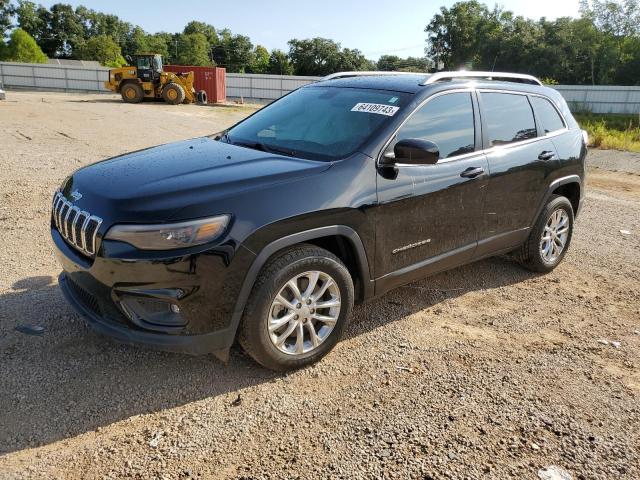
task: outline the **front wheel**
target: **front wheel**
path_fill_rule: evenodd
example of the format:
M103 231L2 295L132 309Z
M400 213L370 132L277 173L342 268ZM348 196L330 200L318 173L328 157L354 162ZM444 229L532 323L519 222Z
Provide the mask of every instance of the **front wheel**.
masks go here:
M551 271L561 263L569 247L572 238L574 222L574 214L572 206L567 198L559 195L552 195L539 216L531 232L527 241L523 244L518 253L520 262L527 268L533 271L545 273Z
M333 254L316 246L303 244L287 250L268 262L257 279L246 307L240 331L239 341L245 350L260 364L270 369L283 371L297 369L316 362L325 355L336 345L348 323L354 300L354 291L352 279L345 265Z

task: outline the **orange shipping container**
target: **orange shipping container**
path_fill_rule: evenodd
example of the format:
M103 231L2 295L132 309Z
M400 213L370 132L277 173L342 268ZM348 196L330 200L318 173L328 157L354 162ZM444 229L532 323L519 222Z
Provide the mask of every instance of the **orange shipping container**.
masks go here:
M190 71L194 71L194 87L197 91L202 90L206 91L209 103L221 103L226 101L226 69L219 67L187 66L177 65L163 65L165 71L176 73L182 73Z

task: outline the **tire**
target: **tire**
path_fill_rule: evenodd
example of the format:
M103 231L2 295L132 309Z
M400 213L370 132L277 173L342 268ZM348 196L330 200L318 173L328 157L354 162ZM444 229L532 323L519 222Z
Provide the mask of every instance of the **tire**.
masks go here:
M166 103L173 105L177 105L183 103L185 96L184 88L180 85L172 82L168 84L164 87L162 92L162 96Z
M349 272L340 259L324 249L308 244L301 244L284 251L268 261L257 278L246 306L239 332L239 342L247 353L261 365L272 370L283 371L298 369L316 362L326 355L338 342L348 324L354 300L353 282ZM288 302L296 298L289 286L293 280L299 289L301 301L296 303ZM304 297L311 284L316 286L308 297ZM275 343L288 333L290 334L280 346ZM291 308L287 307L275 297L286 299ZM325 324L323 320L334 317L335 321ZM298 332L302 332L302 342L298 341ZM316 271L318 275L316 282L312 281ZM269 327L275 328L279 321L280 326L270 332ZM331 308L319 306L332 304ZM316 336L312 338L312 329Z
M123 100L127 103L140 103L144 98L144 92L142 88L139 84L135 83L127 83L122 86L120 92Z
M545 273L550 272L560 264L569 248L572 237L574 224L574 213L570 201L565 197L557 195L552 195L540 214L527 240L516 253L521 264L531 271ZM555 229L555 237L548 231ZM552 222L560 220L556 227ZM567 220L565 225L562 219ZM556 250L554 255L553 244ZM557 253L561 246L561 252Z
M206 91L202 90L200 91L198 91L196 95L197 101L200 105L206 105L208 101L208 99Z

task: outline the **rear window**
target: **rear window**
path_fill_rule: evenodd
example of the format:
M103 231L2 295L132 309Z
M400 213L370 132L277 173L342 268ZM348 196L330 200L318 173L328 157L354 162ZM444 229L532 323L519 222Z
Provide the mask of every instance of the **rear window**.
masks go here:
M316 160L332 160L346 157L356 152L368 139L400 113L401 109L410 100L411 95L397 92L365 89L314 86L302 88L269 105L229 130L225 138L229 143Z
M556 109L547 98L532 96L530 99L536 111L537 117L546 135L547 134L561 130L565 128L565 125L560 115Z
M486 122L491 146L500 146L537 137L536 126L532 108L526 96L514 94L490 93L481 93L483 106L483 114Z

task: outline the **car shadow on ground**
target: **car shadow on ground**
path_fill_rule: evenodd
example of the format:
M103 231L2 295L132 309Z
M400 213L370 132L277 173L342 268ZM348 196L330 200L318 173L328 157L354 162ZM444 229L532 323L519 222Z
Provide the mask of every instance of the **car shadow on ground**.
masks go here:
M0 455L73 437L130 417L176 407L207 398L219 397L231 407L244 388L279 379L284 376L259 367L238 348L234 348L227 366L210 356L197 357L159 352L116 343L93 332L66 302L52 276L25 278L13 284L13 291L0 296L0 442ZM346 336L352 338L471 291L498 288L523 281L534 276L513 262L500 258L480 262L437 275L396 290L355 309L353 321ZM15 331L16 325L37 324L46 328L42 336L31 336Z

